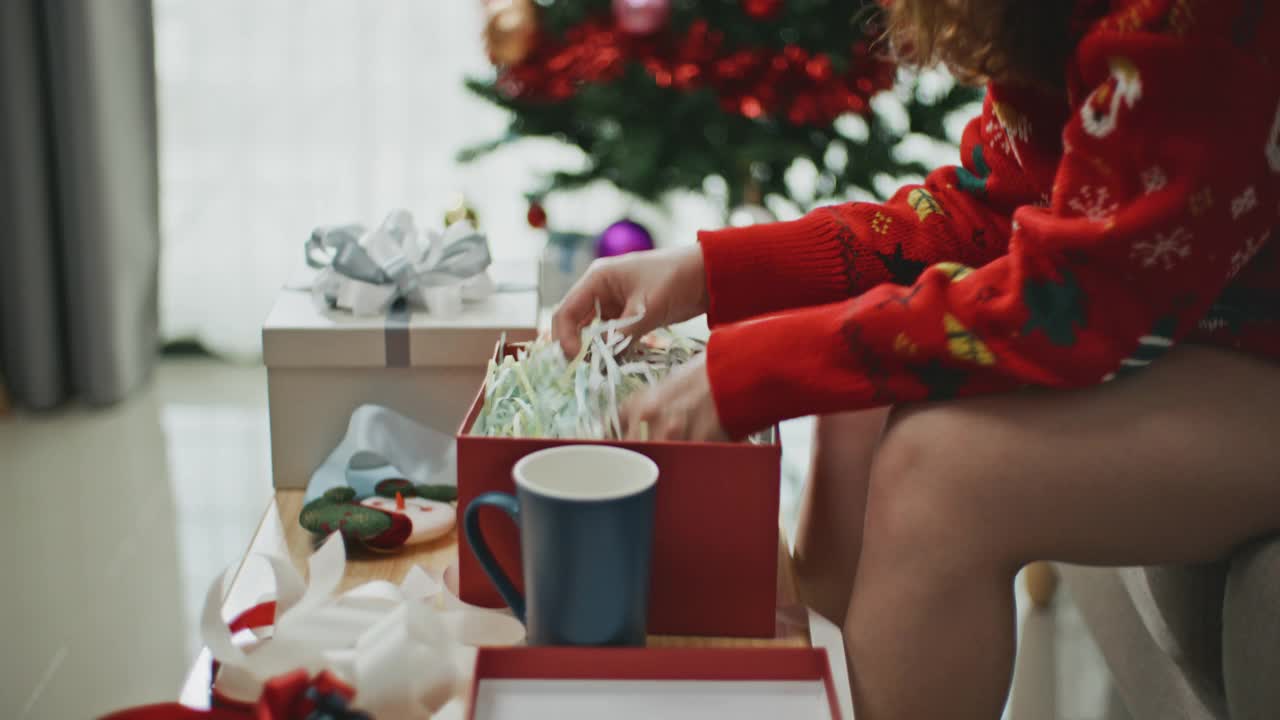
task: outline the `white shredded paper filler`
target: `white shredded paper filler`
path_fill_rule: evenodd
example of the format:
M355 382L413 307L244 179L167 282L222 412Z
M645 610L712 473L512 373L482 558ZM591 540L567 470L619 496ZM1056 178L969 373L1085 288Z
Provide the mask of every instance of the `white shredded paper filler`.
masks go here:
M474 436L614 440L623 437L619 410L633 393L657 382L704 349L704 342L663 329L654 332L638 343L621 331L639 321L643 314L609 321L595 320L581 331L582 348L576 357L567 359L557 341L539 340L523 345L514 356L507 356L500 362L490 361L485 384L484 405L471 431Z

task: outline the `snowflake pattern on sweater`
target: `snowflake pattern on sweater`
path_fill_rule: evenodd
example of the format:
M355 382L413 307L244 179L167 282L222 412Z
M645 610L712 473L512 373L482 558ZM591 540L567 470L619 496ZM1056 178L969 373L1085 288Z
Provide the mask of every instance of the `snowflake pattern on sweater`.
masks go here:
M1280 359L1280 329L1272 312L1280 301L1280 261L1268 244L1276 217L1258 208L1280 208L1280 74L1268 53L1280 46L1280 7L1248 0L1188 4L1183 0L1113 0L1104 14L1085 23L1068 66L1067 100L1025 88L990 87L981 115L967 126L961 144L962 166L937 169L921 185L904 188L883 204L853 203L821 209L797 221L701 233L713 327L707 365L722 423L737 436L785 418L889 404L1007 391L1030 385L1060 388L1083 387L1142 370L1180 341L1207 342ZM1227 313L1220 322L1201 322L1219 299L1246 291L1250 310Z

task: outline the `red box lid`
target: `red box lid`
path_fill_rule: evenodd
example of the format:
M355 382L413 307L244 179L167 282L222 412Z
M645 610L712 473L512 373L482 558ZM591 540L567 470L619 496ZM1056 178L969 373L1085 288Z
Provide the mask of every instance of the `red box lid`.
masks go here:
M478 653L468 703L468 717L472 720L499 720L500 716L485 716L479 704L481 683L487 680L606 681L667 681L719 683L802 682L822 682L828 713L816 716L836 720L842 719L830 667L824 650L813 648L606 648L523 647L519 648L481 648Z

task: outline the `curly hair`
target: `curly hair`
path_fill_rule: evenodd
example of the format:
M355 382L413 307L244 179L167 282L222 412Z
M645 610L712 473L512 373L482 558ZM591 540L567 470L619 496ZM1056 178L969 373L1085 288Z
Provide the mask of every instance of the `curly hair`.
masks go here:
M1075 42L1071 27L1076 0L890 0L886 5L887 36L897 60L917 67L943 63L960 81L972 83L996 82L1024 84L1059 90L1065 83L1065 66Z

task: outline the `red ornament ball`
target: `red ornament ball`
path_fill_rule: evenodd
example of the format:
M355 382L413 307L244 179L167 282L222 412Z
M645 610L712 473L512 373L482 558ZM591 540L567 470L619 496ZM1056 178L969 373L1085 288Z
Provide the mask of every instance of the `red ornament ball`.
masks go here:
M742 0L742 7L745 13L752 18L758 20L774 20L781 12L784 5L784 0Z
M530 226L536 228L542 228L546 227L547 221L547 216L545 210L540 203L535 202L530 204L527 213L527 221Z
M665 26L670 14L670 0L612 0L613 15L618 27L625 33L633 35L648 35L658 31Z
M598 257L610 257L638 251L651 250L655 247L653 237L647 228L631 220L622 220L608 226L601 234L598 239L596 248Z

